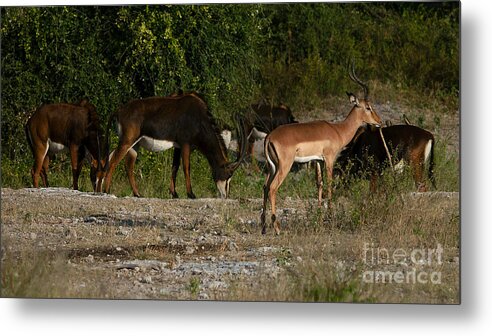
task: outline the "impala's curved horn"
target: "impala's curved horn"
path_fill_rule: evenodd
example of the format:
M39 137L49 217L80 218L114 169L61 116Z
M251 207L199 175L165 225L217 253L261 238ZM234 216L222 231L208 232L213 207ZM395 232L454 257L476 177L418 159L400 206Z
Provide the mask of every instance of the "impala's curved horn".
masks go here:
M353 59L352 62L351 68L349 68L349 75L350 79L358 84L363 88L364 94L364 99L367 100L368 100L369 96L369 89L366 83L363 82L356 76L355 71L355 62Z

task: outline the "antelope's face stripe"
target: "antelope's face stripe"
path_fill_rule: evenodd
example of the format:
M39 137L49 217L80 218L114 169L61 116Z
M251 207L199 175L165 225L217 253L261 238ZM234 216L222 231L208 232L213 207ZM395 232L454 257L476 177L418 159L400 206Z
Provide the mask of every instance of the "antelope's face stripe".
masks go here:
M230 186L230 182L231 178L226 179L228 180L220 180L216 182L217 187L221 198L228 198L229 190Z

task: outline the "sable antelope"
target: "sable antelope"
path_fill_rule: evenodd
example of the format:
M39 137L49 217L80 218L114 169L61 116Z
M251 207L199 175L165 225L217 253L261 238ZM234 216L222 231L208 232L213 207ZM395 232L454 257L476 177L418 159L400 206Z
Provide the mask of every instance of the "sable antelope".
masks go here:
M232 133L231 129L227 126L220 133L221 136L224 142L226 149L231 149ZM182 96L186 94L192 94L201 98L199 94L195 91L190 91L185 93L182 89L180 89L176 92L172 93L169 97L177 97ZM238 151L237 140L234 144L234 150ZM179 165L179 159L178 161L178 167ZM174 179L174 183L175 185L175 181ZM177 169L179 168L174 168Z
M283 104L277 105L271 105L261 102L262 103L251 104L251 114L249 119L246 125L249 134L254 127L257 131L265 133L264 138L268 132L269 133L276 128L281 125L293 123L297 123L289 107Z
M321 206L323 181L320 162L323 161L325 165L327 185L327 199L331 205L331 185L333 165L339 152L350 142L359 127L366 123L381 126L381 120L379 116L373 109L369 101L369 90L366 84L359 80L356 76L352 65L352 72L349 71L349 77L364 89L364 99L359 100L354 94L347 92L350 101L354 106L344 121L337 123L331 123L322 120L302 123L282 125L275 129L265 139L265 152L269 168L269 172L264 183L264 199L261 217L262 227L262 234L266 234L266 210L268 199L270 199L272 211L271 220L277 234L281 233L276 216L276 192L284 180L294 162L303 162L316 161L316 178L318 190L318 206Z
M110 188L112 175L117 164L126 156L126 170L134 195L140 197L133 174L133 170L137 156L137 149L141 147L154 152L164 151L174 147L173 164L170 191L173 197L178 196L175 190L175 180L180 161L182 158L188 198L195 198L191 185L190 174L190 154L193 149L198 149L207 159L211 168L213 177L222 198L226 198L229 192L230 180L234 172L239 166L245 154L243 126L238 125L238 132L242 140L240 154L235 162L229 162L224 142L218 131L216 124L208 109L206 102L194 92L166 97L152 97L143 99L133 100L121 107L109 120L107 131L109 138L109 131L112 121L116 118L119 141L118 147L110 154L105 183L105 192L109 192Z
M435 180L433 172L434 168L434 146L435 142L433 134L423 129L416 126L405 124L407 125L395 125L382 128L382 132L391 155L393 163L397 163L393 168L400 172L405 164L409 165L412 171L415 184L418 191L427 191L424 179L424 169L428 162L428 177L435 189L436 187ZM340 156L339 162L342 170L347 168L350 163L349 173L352 175L362 175L367 172L371 177L371 190L375 191L377 179L388 166L389 162L385 148L378 130L374 130L370 127L361 127L354 138ZM405 118L406 123L410 121Z
M252 104L248 120L246 123L246 131L248 135L249 144L248 153L259 161L262 162L266 162L266 158L263 150L264 148L264 140L267 134L281 125L293 123L297 123L289 107L283 104L277 105L269 105L262 102L260 103Z
M28 142L34 157L34 163L31 172L34 187L38 189L40 175L45 186L48 187L48 171L50 156L68 147L70 153L73 178L73 189L78 191L78 181L82 166L83 160L88 151L91 157L91 171L90 176L94 191L100 192L102 188L103 168L104 164L101 153L101 141L100 137L102 133L95 107L85 99L76 104L61 103L41 105L26 123L25 130Z

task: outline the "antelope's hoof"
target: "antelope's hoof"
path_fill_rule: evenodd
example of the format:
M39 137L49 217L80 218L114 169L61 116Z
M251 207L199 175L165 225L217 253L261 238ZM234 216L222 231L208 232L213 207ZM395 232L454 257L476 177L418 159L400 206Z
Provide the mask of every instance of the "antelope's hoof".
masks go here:
M187 193L188 198L191 199L196 199L196 197L194 193L192 191L191 193Z
M134 192L134 197L141 198L142 198L142 195L137 193L136 195Z
M266 234L266 229L267 228L263 227L261 232L263 236L264 235Z
M172 191L171 194L172 199L178 199L179 197L179 195L175 192L173 193Z

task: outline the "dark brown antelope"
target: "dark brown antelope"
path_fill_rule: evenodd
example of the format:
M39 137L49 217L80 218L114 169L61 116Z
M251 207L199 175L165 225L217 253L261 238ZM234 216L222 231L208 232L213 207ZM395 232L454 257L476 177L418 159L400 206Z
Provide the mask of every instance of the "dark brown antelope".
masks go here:
M266 211L268 199L270 199L272 214L271 218L276 234L280 233L279 223L276 217L276 192L284 180L294 162L303 162L316 161L316 176L318 191L318 206L321 206L323 182L320 161L325 163L327 187L327 196L329 204L331 204L331 185L333 165L338 154L351 140L359 127L366 123L381 126L381 120L379 116L373 109L369 101L369 91L368 86L357 78L352 67L352 72L348 71L350 78L364 89L364 99L359 100L354 94L347 92L353 107L345 120L339 123L330 123L326 121L316 121L303 123L282 125L275 129L265 139L265 154L270 168L264 186L264 200L261 218L262 226L262 233L266 234Z
M26 123L25 130L28 142L34 157L34 163L31 171L34 187L39 188L39 177L41 176L44 185L48 188L48 171L50 156L64 149L68 149L70 153L73 178L73 189L78 190L78 181L84 158L88 152L91 158L91 180L94 190L99 193L102 189L103 163L101 152L101 131L97 114L94 106L84 99L78 104L72 104L62 103L41 105Z
M277 105L273 105L262 102L251 105L251 112L247 122L246 123L248 134L255 128L259 132L265 133L264 137L273 130L279 126L284 124L297 123L289 107L283 104Z
M266 162L266 158L264 154L264 140L267 134L281 125L293 123L297 123L289 107L283 104L278 105L272 105L262 102L260 103L252 104L250 112L245 125L248 136L249 143L248 150L249 155L261 162Z
M424 175L424 170L427 163L428 165L428 177L435 189L436 187L434 175L434 144L435 142L433 134L421 128L407 124L406 125L396 125L385 127L381 129L388 147L396 171L402 171L405 164L410 166L416 187L418 191L427 191ZM340 167L341 171L348 170L349 175L365 177L367 173L371 179L371 190L375 191L378 178L389 165L387 154L379 132L379 130L375 130L370 127L361 127L354 138L341 155L339 159ZM405 118L405 122L408 123L408 119Z
M159 152L174 147L173 164L170 191L173 197L178 196L175 190L175 181L181 158L182 159L188 198L195 198L191 185L190 172L190 154L193 149L198 149L207 159L211 168L213 177L222 198L226 198L229 192L230 180L234 172L239 166L245 154L245 138L243 126L239 125L238 130L241 139L240 144L241 149L236 162L229 162L225 145L205 101L195 93L181 93L167 97L152 97L143 99L133 100L120 108L110 119L107 130L108 136L112 120L116 118L119 141L118 147L110 154L105 181L105 192L109 192L110 188L112 175L117 164L126 156L126 169L131 187L135 196L140 197L133 173L138 148L142 147L150 151Z

